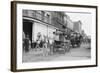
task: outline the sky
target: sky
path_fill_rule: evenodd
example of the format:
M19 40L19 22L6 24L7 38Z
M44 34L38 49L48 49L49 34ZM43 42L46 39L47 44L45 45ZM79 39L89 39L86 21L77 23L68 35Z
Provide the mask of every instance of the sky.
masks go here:
M92 30L91 27L92 21L91 23L92 19L91 13L82 13L74 12L76 13L67 12L66 13L70 18L73 22L76 21L80 20L82 23L82 30L84 30L84 31L87 35L91 35L92 34L91 31Z

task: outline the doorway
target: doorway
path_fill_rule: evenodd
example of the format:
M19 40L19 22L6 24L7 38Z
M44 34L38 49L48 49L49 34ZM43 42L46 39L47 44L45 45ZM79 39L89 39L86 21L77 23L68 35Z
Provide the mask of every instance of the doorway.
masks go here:
M31 42L32 44L32 25L33 23L27 20L23 20L23 32L26 34L24 35L28 35Z

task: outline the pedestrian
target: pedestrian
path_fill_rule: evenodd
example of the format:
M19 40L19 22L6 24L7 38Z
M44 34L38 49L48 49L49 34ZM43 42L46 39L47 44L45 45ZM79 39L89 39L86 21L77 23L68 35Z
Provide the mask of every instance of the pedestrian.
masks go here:
M44 34L43 39L42 43L43 41L43 48L48 48L48 41L46 36Z
M29 51L31 48L31 42L29 38Z
M60 42L59 38L59 34L57 33L57 29L56 32L53 32L53 36L54 42L53 47L54 45L53 50L53 52L57 52L57 51L59 47L61 42Z
M36 42L36 48L40 48L42 39L42 36L40 32L38 32Z
M28 52L29 50L29 35L26 35L26 37L24 41L25 41L25 52Z
M25 51L25 34L23 30L23 51Z

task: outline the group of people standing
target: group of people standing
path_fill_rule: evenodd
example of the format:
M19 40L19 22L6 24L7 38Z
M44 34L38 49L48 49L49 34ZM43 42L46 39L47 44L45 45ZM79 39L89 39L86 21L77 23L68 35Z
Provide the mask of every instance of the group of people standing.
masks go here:
M83 40L83 37L79 34L74 33L74 34L71 35L71 39L70 39L72 47L76 47L74 46L80 47L81 44Z
M36 48L50 48L50 44L51 45L55 42L59 41L59 36L54 33L56 32L51 33L53 34L53 37L51 38L45 35L43 35L39 32L38 31L37 37L35 43L37 44L33 47Z
M28 35L23 32L23 49L26 53L27 52L32 48L32 49L45 48L50 48L52 44L53 46L54 42L58 42L59 41L59 37L55 32L51 33L53 34L53 37L51 38L45 35L41 34L41 32L39 32L37 33L36 40L32 42L31 41L29 37L29 35Z
M23 34L23 51L28 52L31 48L31 42L29 36L30 35L25 35L24 31Z
M37 35L36 40L32 42L29 37L29 35L26 35L23 31L23 49L26 53L27 52L32 48L32 49L45 48L49 48L51 51L51 47L55 45L55 43L59 43L63 42L61 43L65 42L69 42L72 44L69 44L73 46L72 47L76 44L76 45L80 46L81 42L82 36L78 34L74 34L69 36L67 35L63 35L65 34L61 35L64 37L60 37L60 34L57 34L56 30L55 32L51 33L54 35L52 36L54 37L50 38L47 36L40 33L42 32L38 32ZM59 40L62 39L63 39L63 41Z

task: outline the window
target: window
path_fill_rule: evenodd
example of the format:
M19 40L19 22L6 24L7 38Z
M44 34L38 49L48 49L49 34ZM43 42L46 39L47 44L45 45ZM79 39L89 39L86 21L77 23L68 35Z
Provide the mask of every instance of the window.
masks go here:
M48 14L47 13L46 18L48 23L50 23L50 15Z
M41 11L41 18L44 22L45 12L44 11Z

